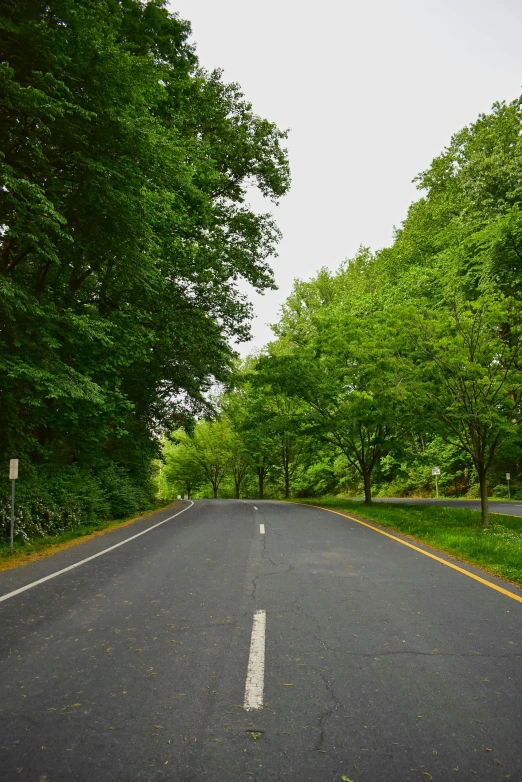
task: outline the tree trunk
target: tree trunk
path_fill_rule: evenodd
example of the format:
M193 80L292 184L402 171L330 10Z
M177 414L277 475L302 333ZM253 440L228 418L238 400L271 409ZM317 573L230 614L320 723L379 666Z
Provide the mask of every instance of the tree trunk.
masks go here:
M240 485L238 481L235 481L235 498L238 499L240 498Z
M285 485L285 498L288 499L289 498L290 490L289 464L289 450L288 445L283 444L282 449L282 461L284 473Z
M213 486L213 495L214 499L217 499L218 494L218 490L217 486Z
M364 482L364 495L365 497L364 502L367 504L372 502L371 489L371 475L365 472L363 476Z
M258 472L259 492L259 499L263 499L264 481L264 473L261 471Z
M483 527L488 527L489 523L489 504L487 490L487 475L486 471L483 467L477 468L480 486L481 506L481 514Z

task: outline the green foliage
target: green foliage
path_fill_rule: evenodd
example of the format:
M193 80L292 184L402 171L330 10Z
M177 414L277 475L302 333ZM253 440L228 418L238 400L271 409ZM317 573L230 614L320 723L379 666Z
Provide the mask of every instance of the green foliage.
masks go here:
M141 486L129 476L125 470L110 461L91 472L71 465L57 470L56 465L32 466L20 472L20 476L16 483L15 498L15 538L26 541L33 537L43 537L90 525L99 520L121 519L133 515L142 509L152 507L150 486ZM4 477L2 483L2 493L5 498L0 505L0 538L8 538L10 521L10 488L8 480ZM4 476L8 474L4 468Z
M274 286L268 260L280 235L270 214L256 214L246 203L247 187L253 185L274 202L288 190L289 175L282 131L254 113L237 85L224 83L219 72L204 72L189 41L190 25L170 12L162 0L91 3L86 0L5 0L0 11L0 376L0 453L58 473L71 466L87 474L104 471L112 513L119 514L150 498L151 461L158 452L158 433L171 430L207 407L205 392L214 381L228 378L232 356L228 340L247 338L250 308L236 282L241 278L259 290Z
M254 398L261 383L267 396L290 398L299 410L298 443L309 437L313 450L322 449L293 488L314 495L322 485L350 494L364 493L366 502L371 501L371 485L378 495L433 494L432 466L442 467L440 490L455 495L481 496L484 526L488 524L488 492L505 493L505 472L512 472L514 497L522 488L522 456L520 430L522 395L521 317L522 281L522 98L509 105L495 104L492 113L456 134L448 147L416 181L424 195L413 204L391 247L372 253L364 247L334 275L323 268L309 283L297 280L274 329L276 339L258 360L249 396ZM262 426L265 435L271 430L267 422Z

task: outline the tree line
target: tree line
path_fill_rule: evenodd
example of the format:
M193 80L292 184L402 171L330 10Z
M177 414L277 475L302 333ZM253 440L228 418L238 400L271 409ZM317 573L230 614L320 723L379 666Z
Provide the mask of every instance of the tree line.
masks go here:
M258 475L257 495L262 497L267 480L273 497L334 492L361 493L369 503L373 494L429 494L433 489L432 466L441 467L441 489L448 495L481 497L483 525L488 525L488 495L506 496L506 473L510 473L513 496L522 499L522 450L521 427L522 371L522 99L495 104L491 112L454 135L447 147L416 180L421 194L395 235L392 245L374 253L363 247L334 274L323 268L310 282L297 280L274 328L274 341L240 367L216 406L216 421L197 423L195 434L166 452L166 471L189 442L196 456L199 433L225 426L244 448L247 464L245 475ZM245 491L256 492L248 478Z
M259 291L275 286L268 259L274 252L280 235L271 213L259 214L248 205L246 188L255 187L271 202L276 202L290 187L284 131L257 115L237 84L225 83L220 71L207 72L201 67L190 39L190 24L169 11L165 0L4 0L0 10L0 438L2 493L7 498L7 465L10 458L20 459L19 494L27 523L44 524L41 507L61 517L124 515L150 502L154 491L151 463L159 453L159 433L172 430L207 409L206 393L217 382L227 382L233 362L232 342L248 338L251 307L236 283L244 279ZM40 510L28 507L37 498Z

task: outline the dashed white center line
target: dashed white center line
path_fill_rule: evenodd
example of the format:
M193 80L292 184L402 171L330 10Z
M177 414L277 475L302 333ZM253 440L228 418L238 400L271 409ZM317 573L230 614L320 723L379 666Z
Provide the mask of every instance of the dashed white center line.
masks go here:
M254 508L255 510L259 510L258 509L255 505Z
M244 705L244 710L252 710L262 708L263 704L265 653L266 615L266 611L259 609L254 612L249 658L245 690Z
M260 534L265 534L265 526L264 524L260 524Z

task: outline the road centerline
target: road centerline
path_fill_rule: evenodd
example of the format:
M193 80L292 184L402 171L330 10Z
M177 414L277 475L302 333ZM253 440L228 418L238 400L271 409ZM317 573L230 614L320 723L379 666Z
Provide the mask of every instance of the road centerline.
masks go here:
M264 524L260 524L260 534L265 534L265 526Z
M263 704L264 675L265 663L266 610L259 609L254 612L253 620L250 649L247 672L244 701L244 710L253 710L262 708Z

